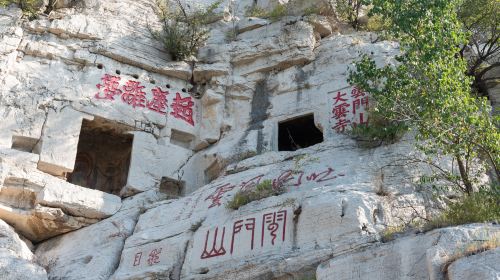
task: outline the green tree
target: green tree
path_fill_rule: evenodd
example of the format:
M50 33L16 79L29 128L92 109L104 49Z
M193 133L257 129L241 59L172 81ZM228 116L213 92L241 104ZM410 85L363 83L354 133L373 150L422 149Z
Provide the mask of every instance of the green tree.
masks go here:
M476 162L481 159L493 169L497 180L500 178L499 165L500 134L495 124L498 120L490 117L491 109L485 98L476 98L471 95L471 78L467 76L467 62L459 56L460 47L467 43L467 36L457 15L460 2L456 0L373 0L371 14L380 16L389 24L388 35L399 40L400 52L394 64L378 67L372 58L365 56L356 65L356 69L350 71L349 82L371 93L376 105L375 112L394 123L406 123L417 131L418 148L428 157L424 161L430 163L437 156L451 156L458 167L458 174L453 170L437 164L433 164L443 178L453 183L456 188L467 194L471 194L483 171L477 168Z
M473 88L481 95L486 95L486 83L494 78L486 78L485 74L495 67L500 67L500 46L499 44L500 32L499 28L500 24L500 2L497 0L463 0L458 9L458 16L468 34L468 42L464 44L460 52L461 56L468 60L468 67L467 74L473 77Z
M205 42L208 38L209 31L206 25L212 21L215 16L215 11L220 4L221 0L217 1L204 9L200 8L192 8L188 10L188 7L179 0L156 0L156 6L162 27L161 31L155 31L151 30L152 35L158 40L162 42L165 48L170 54L173 60L184 60L192 56L196 56L198 50Z

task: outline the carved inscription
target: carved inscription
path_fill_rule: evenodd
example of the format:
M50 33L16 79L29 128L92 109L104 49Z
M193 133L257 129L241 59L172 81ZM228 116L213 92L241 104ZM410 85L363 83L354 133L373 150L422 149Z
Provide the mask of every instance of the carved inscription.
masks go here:
M194 102L192 96L183 96L178 92L172 95L170 105L168 100L170 92L159 87L155 87L148 91L140 82L130 80L124 81L121 77L105 74L101 79L101 83L97 84L98 91L94 96L95 99L114 101L116 97L121 96L121 101L135 109L142 108L155 112L162 115L166 115L170 107L170 116L187 123L192 126L195 126L194 117Z
M200 248L199 259L207 259L235 255L243 255L265 248L272 248L284 243L287 238L287 220L290 210L286 209L278 209L238 219L229 224L219 225L214 228L207 229L204 236L203 244ZM197 240L198 243L202 240Z
M351 91L350 98L346 92L338 91L333 98L332 118L334 119L334 125L332 128L337 132L344 132L346 128L352 124L354 126L359 125L357 124L363 125L368 123L368 118L366 115L366 111L369 107L369 98L367 94L360 89L355 86Z
M336 173L334 169L328 166L326 169L319 170L306 173L303 171L287 170L283 172L275 178L272 178L272 185L275 189L281 186L296 187L300 187L305 182L313 182L320 183L330 181L345 175L342 173ZM230 183L226 183L216 186L214 191L205 198L205 201L209 201L208 209L221 206L223 203L221 201L225 194L235 189L244 190L255 188L263 179L266 175L261 174L245 181L243 181L237 184Z

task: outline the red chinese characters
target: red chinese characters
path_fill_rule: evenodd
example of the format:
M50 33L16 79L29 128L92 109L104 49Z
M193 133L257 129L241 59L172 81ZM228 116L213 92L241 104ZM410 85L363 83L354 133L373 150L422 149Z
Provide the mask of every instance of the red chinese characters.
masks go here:
M105 74L101 79L102 80L102 84L97 84L96 86L99 90L103 89L104 96L100 96L100 91L95 94L95 98L99 99L103 99L114 100L114 96L116 95L120 95L123 93L122 92L119 88L119 83L121 79L120 77L108 75L109 74Z
M336 121L335 126L332 128L334 129L338 132L343 132L350 122L350 121L346 119L347 115L349 112L348 108L351 106L346 102L348 98L342 98L348 94L345 93L337 92L336 98L335 96L334 98L334 102L332 111L333 117Z
M215 191L204 200L211 200L211 205L207 208L210 208L221 205L221 201L220 201L222 197L225 193L230 191L236 187L236 186L230 184L230 183L226 183L228 184L222 185L217 187Z
M366 114L365 111L369 106L369 98L367 94L360 89L355 87L351 90L350 99L349 101L346 93L342 93L339 91L333 98L332 118L335 119L335 125L332 127L335 131L340 133L345 131L346 128L351 125L351 120L353 126L360 124L368 124L368 118L365 118Z
M192 97L190 97L182 98L179 93L176 93L176 97L175 97L171 106L172 107L172 111L170 114L176 118L183 120L190 124L190 125L194 126L193 115L193 108L194 102L192 101Z
M267 213L263 215L261 243L261 247L264 246L264 242L266 233L270 235L270 241L273 246L278 236L279 229L281 232L280 238L281 237L283 242L285 241L286 227L286 223L287 211L283 210L277 212Z
M162 250L162 248L157 248L159 249L153 249L150 253L147 262L149 265L153 265L159 263L160 261L159 256Z
M96 85L99 91L93 96L97 99L114 101L116 96L121 96L122 102L134 108L144 108L162 115L166 115L169 108L171 109L170 115L175 118L187 123L192 126L195 124L194 115L195 102L191 96L183 97L178 91L173 98L170 104L168 98L169 92L158 87L152 88L149 93L144 85L137 81L130 80L126 81L122 81L121 77L105 74L101 79L101 83Z
M210 250L207 250L208 240L209 240L210 232L211 231L207 230L205 242L204 250L201 255L201 259L205 259L213 257L221 256L226 254L226 249L225 251L224 245L225 227L223 227L222 233L220 237L220 242L218 246L217 247L218 236L218 232L219 228L217 227L213 235L213 241L211 245L211 248L209 247Z
M356 110L359 110L362 106L366 111L369 107L369 99L367 95L360 89L356 87L355 86L351 92L351 96L353 99L352 103L353 113L354 117L356 117ZM362 124L360 125L366 124L368 123L368 119L364 120L364 114L363 112L359 112L359 123L355 121L352 125Z
M213 230L207 230L205 237L203 249L199 259L205 259L227 255L229 253L224 246L225 241L230 241L229 255L236 254L238 250L247 249L252 250L264 247L276 246L280 243L284 243L286 239L287 221L287 216L288 210L281 210L265 213L259 217L250 217L239 219L232 224L232 235L228 236L225 235L226 230L226 226L222 227L218 226ZM255 243L256 235L261 241L261 246L256 248ZM258 230L257 224L262 227ZM226 237L231 240L225 240Z
M133 108L138 107L145 107L146 99L145 92L141 91L146 87L142 86L141 86L139 82L131 81L127 81L123 88L122 100L129 105L131 105Z
M152 100L147 102L147 108L151 110L159 113L164 115L166 114L167 102L167 97L168 91L162 91L161 88L157 87L152 89L153 96Z
M151 266L151 265L158 264L160 261L160 255L162 251L162 248L155 248L149 252L148 259L147 257L146 263ZM141 261L143 254L143 252L137 252L134 256L133 262L133 266L137 266L141 265Z
M272 179L271 180L273 189L284 187L300 187L305 182L314 182L319 183L337 179L337 178L345 175L341 174L335 174L335 170L328 166L325 170L313 171L306 173L303 171L291 170L287 170L283 172L278 176ZM218 207L222 205L221 201L225 193L226 193L234 189L238 186L241 191L250 190L256 187L261 182L264 177L264 173L235 185L228 183L220 185L208 196L204 199L211 202L207 209L214 207Z
M243 225L247 231L251 231L251 250L253 250L254 246L255 226L255 218L249 218L244 221L245 220L240 220L236 221L233 225L233 232L231 242L231 246L230 251L231 255L233 253L235 237L236 235L237 234L241 232Z

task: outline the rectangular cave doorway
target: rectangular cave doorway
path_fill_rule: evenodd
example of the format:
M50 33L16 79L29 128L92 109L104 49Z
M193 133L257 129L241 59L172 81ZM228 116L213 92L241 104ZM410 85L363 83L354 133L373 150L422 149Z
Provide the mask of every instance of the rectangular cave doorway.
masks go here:
M317 128L314 121L314 114L309 114L291 119L278 123L278 151L293 151L304 148L323 142L323 135L322 131Z
M77 154L73 172L68 174L67 178L68 182L88 188L94 189L113 194L119 195L122 188L126 185L129 169L133 140L133 136L125 132L133 130L128 126L97 117L92 121L83 120L77 150Z

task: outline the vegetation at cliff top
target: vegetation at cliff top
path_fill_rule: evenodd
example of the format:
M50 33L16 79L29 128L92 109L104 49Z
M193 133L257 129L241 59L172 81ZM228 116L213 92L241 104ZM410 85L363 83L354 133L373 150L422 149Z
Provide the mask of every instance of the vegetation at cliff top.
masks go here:
M375 112L394 123L404 123L417 130L418 147L429 159L442 156L452 157L459 174L443 166L433 166L443 179L447 180L458 190L470 195L477 186L484 171L478 167L478 162L483 162L492 169L496 180L500 180L500 134L498 130L499 118L490 116L491 108L486 99L475 97L472 93L472 80L467 74L467 62L460 54L460 47L468 43L468 36L458 18L457 11L461 2L453 0L406 0L402 1L390 0L373 0L372 14L381 16L391 24L387 32L399 41L401 53L396 59L396 64L378 67L373 59L366 54L356 65L356 69L350 71L349 82L370 92L376 103Z
M179 61L188 59L196 56L199 48L208 40L209 30L207 26L216 16L215 11L221 4L221 0L215 2L207 7L190 7L186 4L182 4L180 0L156 0L156 11L159 17L162 26L160 30L150 30L153 37L162 42L165 48L169 53L173 60Z

